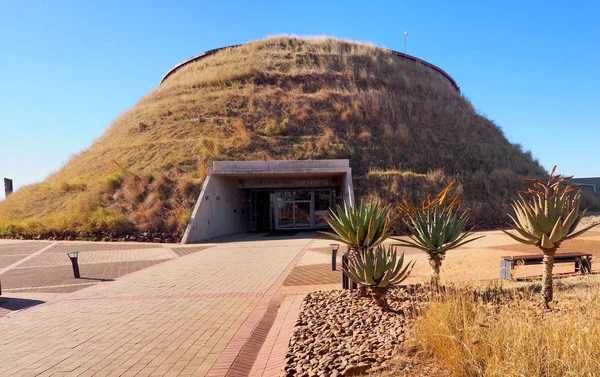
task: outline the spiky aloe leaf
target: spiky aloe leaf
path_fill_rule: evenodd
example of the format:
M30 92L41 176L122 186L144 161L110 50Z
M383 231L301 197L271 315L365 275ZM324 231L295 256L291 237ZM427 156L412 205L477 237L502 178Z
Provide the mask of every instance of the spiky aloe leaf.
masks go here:
M391 284L395 284L402 281L408 277L415 262L408 263L408 265L404 266L404 253L399 260L396 255L396 251L394 246L385 247L381 245L376 248L364 249L355 253L350 260L347 267L341 268L347 276L355 282L364 286L374 286L384 288Z
M358 206L354 206L346 204L343 207L338 205L333 209L331 209L329 214L325 219L334 232L321 232L330 238L348 245L352 249L367 248L376 246L382 243L390 234L394 219L389 219L389 206L381 207L378 201L374 201L367 205L362 201Z
M597 226L600 225L600 223L596 223L586 227L575 233L570 234L569 236L562 238L565 240L571 239L576 237Z
M562 177L553 174L555 166L546 183L532 179L524 179L534 185L530 188L511 204L516 216L509 216L513 223L511 227L519 233L522 238L511 233L505 232L514 239L525 244L535 245L544 250L556 250L564 240L576 237L599 224L594 224L579 231L575 231L586 210L579 212L579 206L581 195L580 189L564 184L572 177Z
M469 240L465 239L473 234L469 232L463 234L468 218L468 214L464 212L459 215L456 207L446 211L442 211L434 206L430 206L425 212L417 212L412 215L408 215L404 222L410 230L409 240L405 240L397 238L392 238L400 243L395 244L397 245L420 249L428 253L431 258L444 255L446 251L466 244L484 236Z
M527 239L521 238L508 232L504 230L501 231L518 242L525 244L534 245L536 245L537 241L532 241Z

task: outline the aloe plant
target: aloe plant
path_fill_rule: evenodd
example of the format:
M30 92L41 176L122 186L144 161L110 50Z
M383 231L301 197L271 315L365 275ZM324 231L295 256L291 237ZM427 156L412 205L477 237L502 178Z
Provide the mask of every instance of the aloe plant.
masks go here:
M403 216L403 222L410 231L409 240L394 238L398 242L397 246L404 246L422 250L427 253L429 261L431 274L430 281L432 287L436 289L439 287L441 265L448 251L457 248L484 236L466 239L474 233L464 231L469 218L468 211L459 212L460 201L457 196L449 197L449 193L455 183L453 180L448 186L441 191L433 201L429 196L418 208L405 201L399 208Z
M348 265L342 268L343 272L351 279L359 285L370 288L375 300L380 307L385 310L389 309L386 297L389 286L401 283L409 276L415 263L414 261L409 262L405 267L404 262L404 252L398 259L395 247L389 244L387 248L382 245L380 245L375 248L370 248L362 249L356 252L349 258Z
M371 201L368 205L362 200L358 206L344 204L343 208L337 204L335 210L331 209L328 215L325 219L334 232L321 232L330 238L348 245L351 254L357 251L376 247L389 237L394 220L389 218L390 207L386 206L380 209L380 205L378 201Z
M576 229L581 219L585 214L587 210L579 211L579 205L582 191L575 186L571 186L566 183L573 177L563 177L554 174L557 166L554 166L546 183L534 179L524 178L524 180L531 183L534 187L521 192L518 199L514 200L512 205L515 215L508 215L513 222L512 227L519 235L504 231L508 235L520 243L536 246L543 251L542 301L547 306L553 299L553 288L552 273L554 262L554 254L563 241L577 237L598 224L593 224L578 231Z

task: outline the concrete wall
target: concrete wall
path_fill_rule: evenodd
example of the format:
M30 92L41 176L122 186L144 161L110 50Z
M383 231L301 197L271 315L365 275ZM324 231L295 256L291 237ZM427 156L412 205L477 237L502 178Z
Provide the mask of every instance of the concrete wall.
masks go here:
M351 169L348 169L347 173L343 176L342 183L340 188L341 190L341 194L346 205L354 205L354 194L352 178Z
M600 177L591 177L587 178L573 178L570 183L575 183L585 185L594 185L595 187L595 192L600 192ZM582 186L582 191L593 191L593 188L590 186L584 186L583 188Z
M236 178L210 175L205 180L201 194L192 214L191 218L183 237L182 243L192 243L224 235L249 231L250 221L250 211L249 194L242 189L238 189L238 182Z
M213 161L213 171L218 172L222 174L228 171L239 172L241 171L247 174L259 171L264 172L272 172L270 173L292 171L297 174L306 171L311 171L317 168L319 172L328 172L329 170L338 171L345 171L349 166L349 160L345 159L333 159L329 160L282 160L260 161Z

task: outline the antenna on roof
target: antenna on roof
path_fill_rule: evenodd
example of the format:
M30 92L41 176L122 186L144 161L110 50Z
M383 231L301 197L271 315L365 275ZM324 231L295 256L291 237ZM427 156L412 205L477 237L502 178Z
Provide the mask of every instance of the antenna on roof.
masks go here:
M405 31L404 34L404 52L406 55L407 51L407 47L406 49L407 43L407 39L408 31Z

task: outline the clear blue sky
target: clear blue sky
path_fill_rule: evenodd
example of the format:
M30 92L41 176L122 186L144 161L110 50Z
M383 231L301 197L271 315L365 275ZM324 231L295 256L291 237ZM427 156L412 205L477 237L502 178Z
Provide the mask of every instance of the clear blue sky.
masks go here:
M403 50L403 31L408 30L408 53L438 65L455 78L464 93L479 111L500 125L509 139L532 151L547 170L558 163L560 173L582 176L600 176L600 27L598 22L599 2L511 1L390 1L386 4L382 1L274 1L270 2L172 1L129 1L0 1L0 176L13 178L17 187L42 180L100 135L120 113L134 105L141 96L153 89L166 71L180 61L205 50L278 34L327 35L363 41L398 50Z

